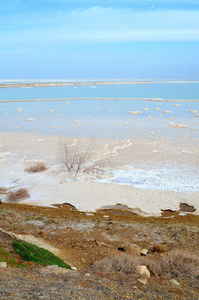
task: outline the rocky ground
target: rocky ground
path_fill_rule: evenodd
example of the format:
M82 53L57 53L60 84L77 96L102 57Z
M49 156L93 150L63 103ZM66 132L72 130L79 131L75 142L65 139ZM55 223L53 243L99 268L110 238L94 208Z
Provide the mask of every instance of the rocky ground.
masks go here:
M49 271L45 268L34 264L30 264L30 269L24 269L12 267L0 268L0 299L199 299L199 276L185 275L173 278L163 275L158 276L153 274L144 282L140 274L127 274L115 271L107 272L92 267L94 263L110 255L122 255L123 251L127 252L128 246L134 244L149 251L146 257L154 257L158 259L171 250L177 248L199 255L199 216L188 214L182 217L176 213L165 213L159 218L145 218L129 212L111 211L103 211L96 213L90 213L80 212L70 205L64 204L53 207L35 207L27 205L0 203L0 210L0 246L20 260L14 253L12 249L12 239L19 238L46 247L72 266L77 267L76 271L63 272ZM154 246L161 245L163 252L154 251ZM16 235L8 234L8 232Z

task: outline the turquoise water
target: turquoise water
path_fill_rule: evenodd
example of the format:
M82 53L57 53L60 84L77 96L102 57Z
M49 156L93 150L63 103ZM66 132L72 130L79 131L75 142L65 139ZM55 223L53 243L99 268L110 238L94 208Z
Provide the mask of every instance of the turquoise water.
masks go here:
M96 86L90 85L62 86L40 87L24 88L20 87L10 88L0 88L0 100L12 100L35 99L49 99L72 98L157 98L177 100L190 99L190 100L199 99L199 83L195 82L196 83L158 83L136 84L110 84L94 85Z
M180 100L187 99L199 99L199 83L168 83L156 84L135 84L109 85L61 86L45 87L23 88L0 88L0 100L17 100L17 102L4 102L0 103L0 131L23 131L38 132L44 134L49 134L79 136L83 136L87 135L99 137L128 137L140 135L147 135L152 131L157 134L173 136L186 135L195 138L199 132L199 105L199 101L190 102L170 101L172 102L160 101L122 100L97 100L92 98L156 98ZM77 100L30 102L23 102L24 99L58 99L62 98L91 98L90 100ZM188 126L187 128L171 128L170 122L177 124L184 124ZM130 115L129 111L140 111L142 114ZM197 110L196 114L190 113L190 110ZM27 121L30 117L34 121ZM171 111L168 114L163 111Z

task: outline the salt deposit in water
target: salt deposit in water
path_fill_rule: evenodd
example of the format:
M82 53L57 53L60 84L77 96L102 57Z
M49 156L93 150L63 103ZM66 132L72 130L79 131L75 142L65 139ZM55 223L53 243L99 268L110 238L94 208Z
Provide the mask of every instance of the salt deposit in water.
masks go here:
M135 115L138 114L142 114L142 112L140 111L129 111L129 114Z
M192 170L177 168L173 169L165 168L155 169L147 171L142 169L123 170L114 169L106 173L114 176L101 180L99 179L96 181L101 182L112 183L122 185L132 185L137 188L144 189L152 189L174 191L181 192L190 191L194 192L199 191L199 175L196 171L194 175ZM192 179L190 181L190 174Z

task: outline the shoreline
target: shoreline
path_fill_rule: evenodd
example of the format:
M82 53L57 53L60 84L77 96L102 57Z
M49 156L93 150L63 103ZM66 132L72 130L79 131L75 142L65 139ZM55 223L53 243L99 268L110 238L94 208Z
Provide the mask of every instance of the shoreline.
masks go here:
M96 98L82 97L80 98L62 98L54 99L56 98L48 99L33 99L7 100L0 100L0 103L8 103L15 102L13 103L24 102L38 102L55 101L53 102L60 101L65 101L82 100L91 100L89 101L96 100L109 100L122 101L120 100L127 101L145 101L164 102L199 102L199 99L179 99L181 100L171 99L153 98L104 98L106 97Z
M197 80L192 81L188 80L181 80L179 81L101 81L103 82L97 81L77 82L45 82L25 83L6 83L0 84L0 88L5 88L24 87L37 87L56 86L64 86L83 85L112 85L135 84L158 84L171 83L169 84L176 83L199 83L199 81Z
M198 191L186 191L181 192L165 190L136 188L134 185L120 185L113 183L94 181L100 176L103 180L105 174L95 174L91 173L86 176L83 170L77 178L72 178L70 173L65 171L60 161L59 151L60 147L60 137L26 133L8 133L0 133L1 154L0 159L1 168L0 172L1 186L9 191L15 191L20 188L26 188L30 194L31 198L21 201L20 204L26 204L42 206L49 206L56 204L69 203L82 211L97 211L102 207L108 205L116 205L119 203L127 206L139 215L148 216L160 216L163 210L171 210L178 211L181 203L193 206L197 210L192 214L199 215ZM169 168L178 166L182 168L182 172L189 172L193 177L192 170L197 170L199 151L198 146L190 141L179 140L171 141L167 139L157 139L153 141L141 139L130 139L116 140L97 138L94 155L92 159L96 166L103 167L105 171L113 169L128 171L140 168L147 172L157 167L161 169L163 165ZM32 174L24 171L31 164L40 161L44 162L48 169L44 172ZM78 142L81 147L84 143L89 143L89 138L74 138L70 137L68 141L70 145ZM0 196L3 202L7 202L6 198L6 194Z

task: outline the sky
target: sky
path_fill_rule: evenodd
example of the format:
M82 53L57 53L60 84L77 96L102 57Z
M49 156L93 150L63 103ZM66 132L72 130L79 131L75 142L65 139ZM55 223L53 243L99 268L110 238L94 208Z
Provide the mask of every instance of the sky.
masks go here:
M96 0L0 0L0 79L98 79L177 80L199 80L199 0Z

